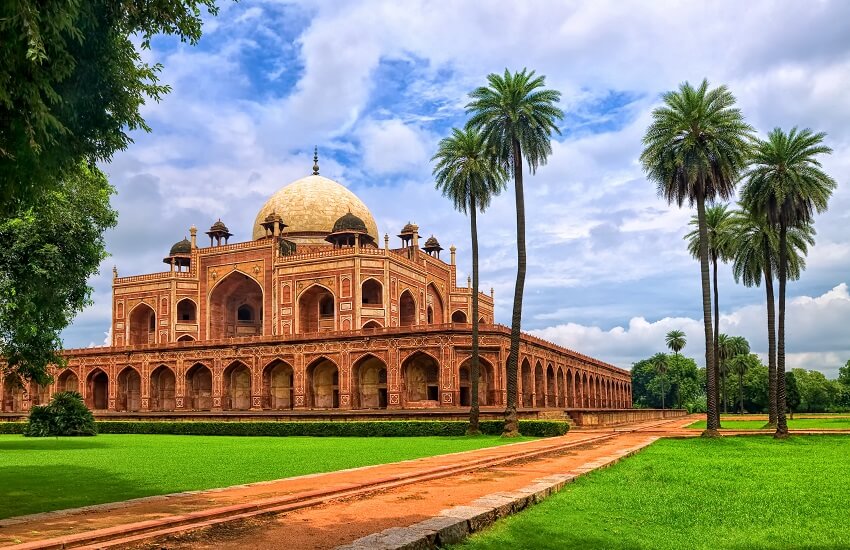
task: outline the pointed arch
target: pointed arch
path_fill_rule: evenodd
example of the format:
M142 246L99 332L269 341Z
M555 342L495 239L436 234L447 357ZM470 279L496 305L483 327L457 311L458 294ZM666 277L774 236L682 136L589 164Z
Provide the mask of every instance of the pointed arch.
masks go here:
M383 303L383 284L375 278L369 277L362 282L361 287L361 302L364 307L382 307Z
M388 401L387 384L387 364L375 355L366 353L352 364L351 391L352 407L359 409L386 409Z
M532 370L528 358L523 358L521 366L521 382L522 398L521 403L523 407L528 408L533 407L534 381Z
M427 352L417 351L407 357L402 364L402 373L407 402L419 403L434 402L439 403L440 371L440 366L438 360Z
M176 409L176 376L174 371L169 367L165 365L159 365L151 372L150 379L150 396L149 407L151 411L170 411Z
M451 320L452 323L465 324L467 323L467 316L465 312L461 310L457 310L452 313Z
M545 395L546 391L545 374L542 364L539 360L535 362L534 377L534 402L533 407L540 408L545 406Z
M434 283L429 283L426 289L427 303L430 310L428 324L441 324L445 322L444 315L445 317L445 303L441 293Z
M73 370L69 369L64 369L57 378L56 389L57 392L73 391L78 392L80 391L79 382L79 378Z
M122 369L117 378L118 386L116 405L116 410L132 412L141 410L141 375L133 366L127 366Z
M187 404L188 408L196 410L210 410L212 407L212 372L207 366L200 362L194 364L186 373L186 390Z
M336 299L334 293L327 287L318 283L314 283L300 294L297 299L298 319L298 333L334 332L336 325Z
M263 407L275 410L283 410L292 409L294 405L294 369L290 364L280 359L275 359L266 365L263 370Z
M95 410L104 410L108 409L109 390L109 377L105 371L100 368L95 368L87 375L87 394L86 401L89 408Z
M263 314L264 290L257 280L242 271L234 270L223 277L209 290L208 307L208 330L209 338L213 340L225 338L243 337L263 334ZM252 312L249 318L243 314L247 311Z
M177 323L189 322L192 323L197 322L197 304L191 298L185 297L178 301L176 306L177 316Z
M311 408L317 408L330 409L339 407L339 369L335 362L326 357L322 356L311 362L306 371L307 406Z
M479 406L489 406L498 404L497 393L495 383L495 367L486 359L479 356L479 373L478 390ZM458 379L460 383L460 406L471 406L471 358L468 358L459 365Z
M557 407L557 385L555 374L555 370L552 364L548 362L546 370L546 394L544 403L546 407Z
M154 308L143 302L139 302L130 312L129 317L127 341L129 345L144 345L156 342L156 314Z
M374 320L370 320L364 324L362 328L367 330L378 329L383 328L381 324L378 321Z
M188 342L195 341L195 339L192 335L184 334L177 339L177 342Z
M416 301L411 291L406 289L401 294L399 297L399 326L412 326L417 324L417 308Z
M252 382L251 371L249 367L240 361L234 361L223 371L222 386L223 408L233 410L247 410L251 408Z

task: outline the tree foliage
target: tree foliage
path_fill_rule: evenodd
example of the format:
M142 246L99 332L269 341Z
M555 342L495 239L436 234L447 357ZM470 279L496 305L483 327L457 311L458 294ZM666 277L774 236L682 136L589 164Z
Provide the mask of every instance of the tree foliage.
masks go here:
M639 361L634 364L631 371L632 377L633 402L635 406L643 408L661 408L662 387L663 387L664 403L675 408L692 408L696 403L700 403L704 397L704 381L694 360L677 354L657 354L650 358ZM664 356L665 367L663 374L659 371L658 366L661 361L659 356Z
M48 405L32 407L24 435L30 437L65 436L91 436L96 435L97 431L94 418L90 410L86 406L81 395L73 391L55 393Z
M59 334L82 308L90 303L90 289L86 284L87 278L96 272L100 263L106 256L103 237L104 230L115 225L116 216L108 202L113 190L103 173L96 168L80 165L43 196L43 200L0 222L0 240L4 245L0 250L0 351L9 369L22 377L43 383L47 381L46 367L50 364L62 364L57 351L61 346Z

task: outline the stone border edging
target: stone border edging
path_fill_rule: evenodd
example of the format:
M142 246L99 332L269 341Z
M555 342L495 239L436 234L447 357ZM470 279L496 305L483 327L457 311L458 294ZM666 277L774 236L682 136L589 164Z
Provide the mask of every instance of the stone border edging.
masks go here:
M469 505L462 505L441 511L437 516L407 527L395 527L363 537L335 550L419 550L432 549L458 543L470 535L488 527L500 519L519 512L544 500L574 480L592 471L610 466L652 444L662 437L652 436L644 443L615 451L604 457L594 460L563 474L556 474L534 480L533 484L515 491L494 493L477 499Z

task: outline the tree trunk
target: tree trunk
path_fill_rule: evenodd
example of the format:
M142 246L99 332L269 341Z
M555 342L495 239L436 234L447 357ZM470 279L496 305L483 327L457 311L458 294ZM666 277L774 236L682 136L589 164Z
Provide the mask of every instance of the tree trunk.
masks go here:
M510 349L507 365L507 407L505 413L504 437L515 437L519 435L517 413L517 376L521 323L522 305L526 268L525 222L521 147L517 139L512 139L512 145L516 209L517 235L517 272L511 324Z
M787 274L787 228L784 222L780 222L779 257L779 278L778 327L776 387L777 429L774 436L778 438L788 437L788 430L786 417L785 372L785 301Z
M715 368L715 357L713 351L713 335L708 252L708 235L705 216L705 198L701 195L697 196L697 207L699 234L699 250L701 273L705 342L705 354L707 385L706 391L707 395L707 429L703 432L704 436L718 436L720 426L719 417L717 372Z
M478 261L477 209L474 195L470 195L470 213L472 256L472 353L470 369L471 385L471 404L469 424L467 435L480 435L479 420L479 372L480 368L479 359L479 301L478 290L479 286Z
M768 405L769 413L769 427L775 429L777 422L777 408L776 389L777 375L776 352L776 325L775 301L771 263L771 253L769 248L769 244L765 241L764 250L765 256L764 260L765 264L765 284L767 307L768 344L769 390L769 401Z
M722 377L720 372L719 335L719 300L718 277L718 262L716 253L711 252L711 256L713 275L713 291L714 323L713 346L713 351L715 363L715 380L719 381L721 385L722 398L724 410L724 413L728 413L728 401L726 393L726 373L723 371ZM720 428L719 406L718 406L717 423Z

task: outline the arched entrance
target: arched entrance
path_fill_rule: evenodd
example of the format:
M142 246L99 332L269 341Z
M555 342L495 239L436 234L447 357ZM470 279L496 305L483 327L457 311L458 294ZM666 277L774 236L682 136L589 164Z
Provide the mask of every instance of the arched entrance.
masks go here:
M164 365L160 365L151 373L150 380L150 401L149 406L152 411L167 411L174 410L176 406L175 400L176 378L173 371Z
M194 301L188 298L184 298L177 303L177 321L180 323L193 323L197 321L197 309Z
M283 361L279 360L275 360L264 368L263 375L263 383L264 407L276 410L281 410L292 409L294 404L294 372L291 366Z
M427 298L429 310L429 315L428 324L440 324L444 323L444 308L442 299L439 292L433 283L430 283L427 288Z
M186 394L188 408L196 410L210 410L212 407L212 374L209 368L200 363L196 363L186 373Z
M535 391L534 400L534 406L538 408L543 407L545 402L545 389L546 391L544 373L541 363L538 361L535 366L534 375L534 393Z
M214 340L218 339L259 335L263 334L263 293L259 284L249 276L239 271L233 271L222 279L215 287L210 295L209 305L209 337Z
M225 369L223 376L223 408L233 410L247 410L251 408L251 373L249 368L241 362L235 362Z
M546 376L546 391L545 406L550 407L557 407L557 394L555 372L554 368L550 363L547 367Z
M156 315L153 309L145 303L140 303L131 312L129 318L129 326L128 343L131 345L144 345L156 342Z
M420 352L416 352L406 359L402 365L402 369L407 402L427 406L437 406L439 402L439 364L434 358L427 354Z
M385 363L373 355L366 355L358 360L352 367L352 407L360 409L387 409L388 398L387 389L387 368Z
M13 412L22 411L25 397L25 390L18 380L12 377L9 377L5 379L3 386L3 398L2 409L6 411Z
M108 397L109 379L107 374L102 369L95 369L89 375L87 381L87 405L94 410L106 410L108 407Z
M57 379L57 392L63 392L70 391L79 392L79 380L76 374L70 370L66 370L61 373Z
M299 333L329 332L335 330L335 305L334 296L330 290L320 285L314 285L299 296L298 304L299 314Z
M485 406L494 405L498 403L495 387L495 370L491 364L483 358L479 357L479 377L478 388L479 406ZM471 406L471 358L464 361L459 368L460 393L459 400L461 406Z
M377 280L370 278L363 282L361 299L363 307L382 307L383 297L382 285Z
M533 407L533 402L534 382L530 365L527 359L523 359L521 367L521 389L522 393L521 406L528 408Z
M307 397L308 407L330 409L339 407L339 372L336 364L326 358L320 358L315 361L306 369L307 379L307 387L308 393Z
M132 367L125 367L118 376L118 400L116 410L127 411L138 411L141 407L141 378L138 372Z
M566 397L567 393L566 382L565 374L563 368L559 367L557 372L558 390L558 394L557 407L567 407L567 401Z
M451 319L451 323L467 324L467 317L465 312L458 310L453 313Z
M416 303L410 291L406 290L399 296L399 326L411 326L416 324Z

